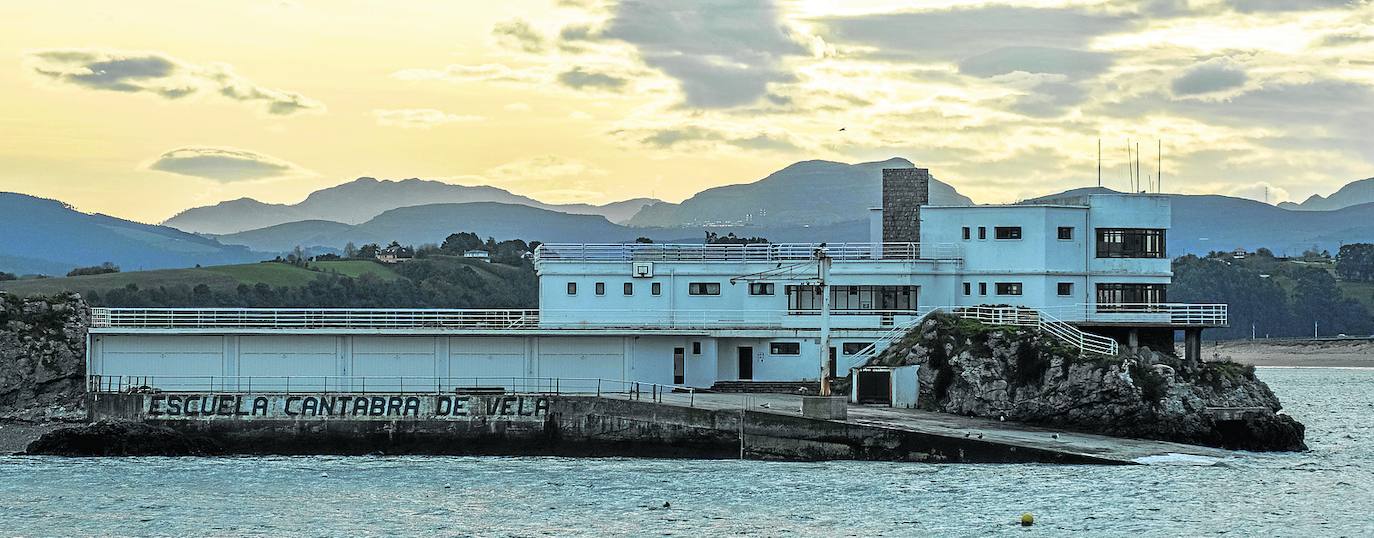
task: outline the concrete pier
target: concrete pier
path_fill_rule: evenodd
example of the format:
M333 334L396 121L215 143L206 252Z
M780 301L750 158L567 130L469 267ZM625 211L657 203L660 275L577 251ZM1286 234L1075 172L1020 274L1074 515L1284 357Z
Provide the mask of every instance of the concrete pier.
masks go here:
M536 394L189 394L93 394L89 395L92 420L127 420L168 427L232 454L452 454L622 456L820 460L845 459L936 462L1019 462L1129 464L1142 457L1178 453L1225 457L1226 451L1162 442L1120 439L904 409L850 405L843 421L805 418L801 396L769 394L667 394L649 402L632 393L591 396Z

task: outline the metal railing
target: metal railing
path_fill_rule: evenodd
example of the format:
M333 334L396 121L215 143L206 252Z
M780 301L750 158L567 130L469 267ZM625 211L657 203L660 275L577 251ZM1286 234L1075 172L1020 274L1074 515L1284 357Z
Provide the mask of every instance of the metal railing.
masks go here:
M933 308L924 311L915 317L894 327L880 336L877 340L852 355L843 371L847 372L851 369L861 365L869 359L904 337L913 329L921 323L931 314L942 309L938 308Z
M923 244L910 242L873 243L869 242L848 242L844 243L790 243L728 244L582 243L563 243L541 244L535 251L535 261L682 261L689 262L712 261L799 261L813 259L817 250L823 247L826 254L836 260L956 260L962 258L960 246L954 243Z
M1228 324L1228 304L1152 303L1090 303L1064 306L1055 306L1036 309L1045 312L1051 312L1061 319L1072 321L1119 323L1165 324L1177 326L1196 326L1207 327L1224 326Z
M694 404L696 389L688 386L596 378L520 377L481 376L473 377L375 376L166 376L88 375L88 391L94 393L186 393L209 394L237 393L272 394L310 394L333 393L368 394L525 394L603 396L622 396L630 399L662 402L666 395L685 395L689 404Z
M1113 356L1118 353L1119 345L1114 339L1086 332L1045 312L1030 308L1009 306L971 306L952 309L952 313L961 317L993 325L1006 325L1035 327L1077 348L1082 352Z

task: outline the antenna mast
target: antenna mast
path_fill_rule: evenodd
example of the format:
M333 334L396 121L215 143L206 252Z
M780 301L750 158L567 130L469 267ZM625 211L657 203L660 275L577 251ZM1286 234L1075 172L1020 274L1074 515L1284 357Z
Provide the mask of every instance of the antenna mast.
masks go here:
M1157 165L1156 184L1157 192L1162 193L1162 139L1157 139Z

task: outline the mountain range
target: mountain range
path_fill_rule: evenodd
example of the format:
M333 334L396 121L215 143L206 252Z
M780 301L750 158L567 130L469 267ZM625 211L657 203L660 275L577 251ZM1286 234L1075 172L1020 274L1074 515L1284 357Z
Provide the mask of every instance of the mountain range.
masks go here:
M1311 211L1336 210L1367 203L1374 203L1374 177L1350 182L1326 198L1316 193L1301 203L1285 202L1279 203L1278 207L1291 210L1306 210Z

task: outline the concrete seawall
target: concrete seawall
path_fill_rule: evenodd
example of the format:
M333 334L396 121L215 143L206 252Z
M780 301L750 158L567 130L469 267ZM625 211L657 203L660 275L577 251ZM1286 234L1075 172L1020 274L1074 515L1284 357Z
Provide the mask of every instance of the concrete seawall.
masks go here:
M841 459L936 462L1128 463L1117 458L1096 456L1075 451L1046 449L879 425L810 419L781 412L695 407L613 397L552 395L280 394L91 394L90 409L92 420L126 420L170 428L231 454L412 454L618 456L824 460Z

